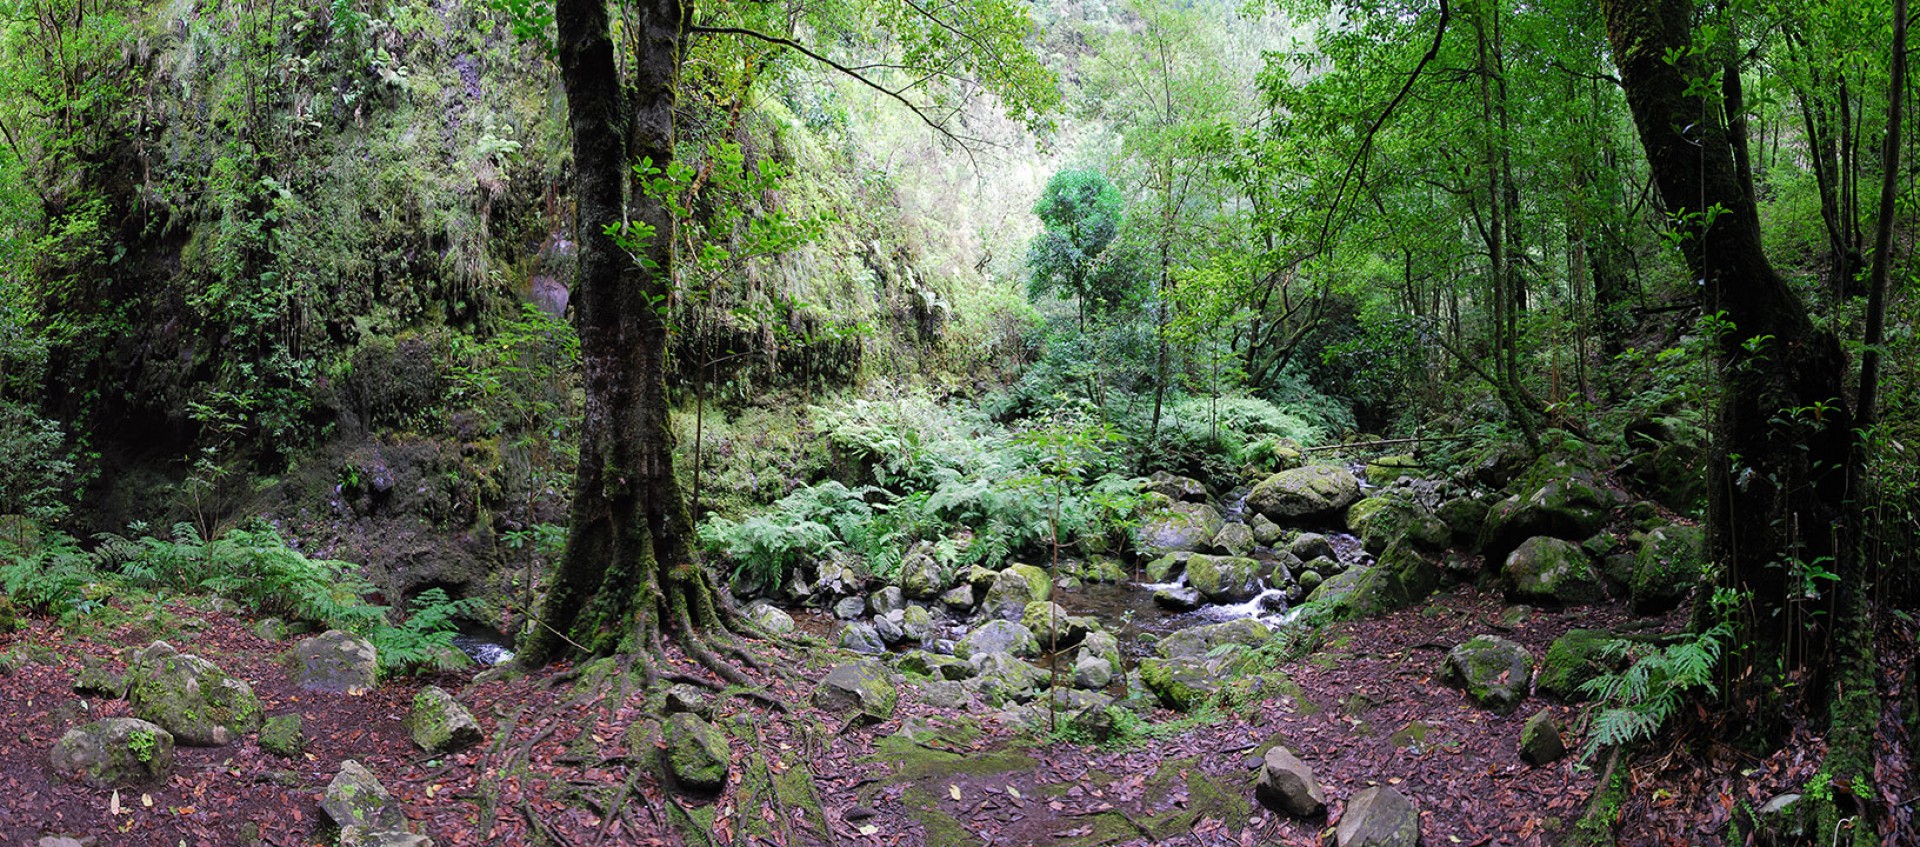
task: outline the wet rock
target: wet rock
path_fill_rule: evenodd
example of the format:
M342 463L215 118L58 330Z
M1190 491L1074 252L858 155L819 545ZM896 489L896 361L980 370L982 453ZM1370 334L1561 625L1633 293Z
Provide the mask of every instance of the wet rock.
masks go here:
M955 644L954 653L957 658L970 660L976 656L997 653L1009 653L1021 655L1033 655L1039 652L1040 646L1032 630L1021 624L1003 620L990 620L976 628Z
M866 613L867 609L866 599L858 596L843 597L833 604L832 611L837 618L844 620L851 620L859 618Z
M1190 611L1204 605L1204 597L1197 591L1184 585L1156 589L1151 598L1158 606L1175 611Z
M1191 552L1205 549L1222 528L1224 521L1213 507L1204 503L1174 502L1161 510L1148 514L1135 529L1135 549L1145 556L1156 557L1174 552Z
M1348 569L1339 559L1332 557L1317 557L1303 563L1300 568L1318 571L1324 576L1332 576L1343 572Z
M1260 592L1264 567L1256 559L1195 554L1186 562L1187 583L1213 603L1239 602L1252 598Z
M1204 658L1216 648L1228 644L1249 647L1259 647L1272 638L1272 631L1261 622L1249 618L1193 627L1171 633L1155 645L1156 652L1166 658Z
M1256 788L1256 796L1265 804L1295 817L1310 817L1324 813L1326 806L1326 797L1311 768L1291 753L1285 746L1276 744L1264 755Z
M1225 524L1212 540L1209 549L1217 555L1237 557L1246 556L1256 545L1250 525L1243 523L1235 522Z
M836 666L816 685L812 698L815 705L825 710L843 715L857 713L875 721L883 721L891 717L898 699L898 689L889 677L885 667L870 659L862 659Z
M165 642L156 642L136 655L130 667L128 697L134 716L166 728L179 743L191 746L222 746L258 729L263 720L260 703L247 683L232 677L208 661L193 655L179 654Z
M350 826L364 833L406 832L406 819L399 805L372 773L354 759L341 761L340 770L327 786L321 805L323 812L344 832Z
M1403 478L1418 476L1423 466L1411 455L1382 456L1366 464L1364 474L1368 483L1376 487L1385 487Z
M1419 839L1418 812L1409 800L1391 787L1380 786L1362 790L1347 803L1335 833L1337 847L1416 847Z
M1247 497L1247 507L1280 524L1297 523L1338 515L1360 497L1359 481L1346 467L1332 465L1311 465L1304 467L1276 473L1254 487Z
M1048 678L1046 674L1033 666L1005 652L977 654L970 660L977 674L966 683L987 703L999 705L1011 702L1027 702L1037 697Z
M284 758L295 758L305 751L303 717L297 713L288 713L275 716L266 720L257 738L257 742L262 750Z
M1699 527L1674 524L1654 529L1643 536L1633 562L1632 574L1628 584L1631 608L1638 614L1649 615L1662 613L1678 606L1691 592L1700 579L1705 545L1705 532Z
M471 713L448 692L437 686L429 686L415 695L406 725L413 742L427 753L457 752L480 742L485 737L478 723Z
M701 793L719 792L728 782L731 753L725 734L703 718L688 712L678 712L669 716L664 727L666 765L669 772L680 786Z
M1311 593L1325 581L1322 574L1314 570L1303 570L1296 577L1297 586L1304 592Z
M1264 515L1256 513L1248 522L1255 541L1258 545L1271 547L1277 544L1284 536L1282 528Z
M1167 554L1149 561L1143 569L1143 575L1149 583L1168 583L1183 572L1187 562L1196 554L1189 552Z
M148 721L129 718L110 718L77 727L66 732L53 747L49 758L53 771L64 778L99 788L110 788L164 780L171 771L174 757L174 736L161 727Z
M792 632L796 626L793 618L786 612L768 603L753 603L746 608L744 613L749 623L770 635L784 635Z
M967 584L962 584L951 589L940 595L940 602L949 610L956 613L963 613L971 610L975 602L974 588Z
M1523 726L1519 742L1519 756L1526 763L1537 766L1547 764L1562 758L1567 752L1562 736L1550 710L1543 708L1530 717Z
M1462 690L1479 706L1501 714L1510 714L1527 695L1533 668L1531 656L1523 646L1497 636L1480 635L1454 647L1445 659L1440 676L1445 684Z
M1336 554L1328 537L1320 533L1302 532L1288 544L1287 551L1297 558L1304 562L1320 558L1335 559Z
M1212 496L1207 486L1195 479L1175 475L1166 471L1157 471L1147 478L1146 489L1176 501L1203 502L1210 500Z
M839 642L841 648L865 655L879 655L886 653L886 646L874 626L859 622L851 622L844 625Z
M1595 602L1604 598L1603 586L1586 553L1579 545L1557 538L1538 536L1526 540L1508 556L1502 569L1502 577L1508 587L1507 594L1510 599L1534 603L1569 605Z
M1090 617L1069 615L1066 609L1050 601L1037 601L1028 605L1021 619L1021 624L1029 629L1037 640L1049 650L1072 646L1082 641L1088 634L1099 627L1098 621Z
M868 607L873 614L877 616L904 609L906 605L906 598L904 593L899 587L887 586L869 596L868 601Z
M927 676L954 681L963 680L974 676L974 669L971 663L958 657L935 654L924 651L916 650L902 654L897 662L897 666L902 670Z
M330 630L322 634L298 642L293 651L297 684L303 689L339 693L362 693L373 690L377 683L379 666L377 652L370 641L340 630Z
M1361 537L1363 548L1372 553L1378 554L1396 541L1409 540L1420 549L1428 551L1444 550L1451 540L1451 532L1444 523L1416 503L1398 496L1380 496L1358 501L1347 512L1347 525Z
M1096 583L1118 583L1127 581L1128 574L1119 560L1107 555L1090 555L1082 562L1079 569L1080 578L1087 582Z

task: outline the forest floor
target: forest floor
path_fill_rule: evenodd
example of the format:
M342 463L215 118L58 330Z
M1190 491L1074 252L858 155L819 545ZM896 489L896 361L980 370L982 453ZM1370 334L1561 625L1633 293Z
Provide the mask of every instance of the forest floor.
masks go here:
M1508 717L1482 710L1436 679L1445 649L1476 634L1499 633L1542 657L1553 639L1571 628L1623 626L1630 615L1611 604L1543 612L1505 626L1501 597L1463 586L1421 608L1330 627L1318 652L1282 668L1299 689L1110 751L1043 739L988 712L935 709L907 685L891 720L853 726L811 707L808 694L835 657L821 648L765 644L767 691L790 706L782 713L740 696L719 704L715 721L732 736L733 766L728 787L718 797L691 798L663 784L654 757L659 727L644 697L610 663L474 682L474 671L394 679L361 696L300 691L281 657L291 644L263 640L246 620L191 599L169 601L170 621L129 621L108 631L70 632L42 616L0 641L0 653L29 656L0 685L0 845L26 845L52 834L101 845L314 845L332 842L317 801L344 759L360 760L400 800L413 827L442 845L607 844L884 845L1321 845L1351 796L1370 785L1392 785L1418 806L1425 846L1556 844L1585 809L1600 777L1578 754L1582 708L1533 697ZM128 712L126 701L74 695L74 678L88 659L114 669L157 636L252 683L269 716L295 711L303 715L307 750L291 760L263 751L252 737L222 748L179 748L174 773L163 783L113 792L53 778L46 755L67 727ZM1819 762L1820 744L1802 733L1782 752L1763 760L1705 745L1683 744L1664 756L1639 756L1619 832L1625 844L1718 844L1739 801L1755 805L1803 783ZM412 745L401 723L417 690L434 683L457 693L491 735L481 746L450 756L428 756ZM1299 821L1266 809L1252 795L1261 751L1281 738L1315 771L1330 800L1326 817ZM1521 724L1541 707L1552 711L1574 752L1551 765L1528 766L1516 754ZM664 674L712 679L693 664L668 658Z

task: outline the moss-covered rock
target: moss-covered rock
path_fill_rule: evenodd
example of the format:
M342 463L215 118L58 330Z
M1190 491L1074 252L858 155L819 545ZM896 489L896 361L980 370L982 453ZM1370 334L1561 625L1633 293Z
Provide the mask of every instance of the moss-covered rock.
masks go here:
M1628 586L1631 607L1639 614L1658 614L1676 607L1688 596L1700 580L1704 558L1705 534L1701 527L1676 524L1654 529L1643 536L1633 561L1633 568Z
M125 674L115 672L100 661L91 659L86 661L74 682L73 689L75 693L88 696L97 696L119 699L125 696L128 688L128 680Z
M1143 518L1134 533L1135 549L1144 556L1155 557L1174 552L1191 552L1206 549L1225 523L1216 509L1204 503L1173 502Z
M1384 487L1390 485L1404 477L1417 477L1423 466L1413 455L1396 455L1377 458L1367 463L1364 472L1367 482L1376 487Z
M317 636L300 641L293 650L296 682L302 689L341 693L362 693L373 690L378 681L379 664L376 650L371 641L341 630L330 630Z
M1225 523L1209 545L1209 550L1216 555L1237 557L1247 555L1256 545L1252 530L1248 524L1239 522Z
M669 773L681 787L701 793L716 793L727 784L731 758L731 752L725 734L698 715L687 712L678 712L667 717L664 728L666 766Z
M1619 499L1617 494L1596 481L1590 473L1578 471L1545 483L1525 494L1513 496L1499 502L1487 514L1481 537L1482 550L1489 562L1502 561L1527 538L1542 536L1578 541L1588 538L1603 526Z
M4 593L0 593L0 634L7 634L15 632L22 628L22 623L17 609L10 596Z
M1165 658L1150 657L1140 660L1139 671L1142 684L1168 708L1180 711L1189 711L1204 702L1218 690L1222 682L1215 666L1201 658Z
M305 744L303 718L299 713L286 713L267 719L258 736L257 741L262 750L284 758L296 758L305 751Z
M1484 525L1490 507L1485 501L1471 497L1456 497L1442 502L1433 514L1448 527L1453 543L1462 545L1470 544L1477 539Z
M1552 537L1538 536L1523 541L1506 559L1501 571L1509 599L1536 604L1567 605L1595 602L1604 598L1604 590L1587 554L1578 544Z
M1279 524L1298 523L1335 516L1361 497L1359 481L1345 466L1329 465L1310 465L1273 474L1253 488L1246 501L1249 508Z
M1416 847L1419 840L1419 813L1408 799L1391 787L1379 786L1362 790L1348 802L1335 831L1337 847Z
M912 650L900 655L896 661L896 667L905 672L952 681L964 680L974 675L973 665L965 660L952 656L929 653L923 650Z
M1419 505L1401 497L1388 495L1368 498L1357 502L1347 510L1346 523L1359 536L1365 549L1377 555L1397 540L1407 539L1423 550L1436 551L1444 549L1451 540L1451 529Z
M859 714L876 721L883 721L891 717L898 700L898 691L883 665L871 659L862 659L836 666L818 683L812 696L814 704L822 709L842 715Z
M1243 601L1257 595L1262 587L1261 578L1265 569L1256 559L1195 554L1188 559L1186 566L1187 583L1213 603L1227 603Z
M130 667L128 698L135 716L167 728L179 743L194 746L222 746L258 729L264 720L260 703L248 683L234 678L201 657L177 653L166 642L156 642L136 655Z
M355 827L367 832L405 832L406 820L400 806L371 772L355 760L348 759L341 762L339 771L326 788L321 807L326 816L343 830L349 827Z
M843 625L838 643L842 649L865 655L881 655L887 652L885 643L874 626L867 623L855 621Z
M1038 697L1048 681L1048 675L1032 665L1005 652L979 654L969 660L975 669L975 676L965 682L985 702L995 705L1028 702Z
M947 587L945 571L934 556L930 545L917 545L903 558L901 566L901 588L908 597L924 600L938 598Z
M1087 635L1101 626L1093 617L1069 615L1066 609L1050 601L1036 601L1027 605L1020 624L1029 630L1034 638L1048 650L1072 646L1081 642Z
M974 588L968 584L960 584L940 595L940 603L951 612L963 613L971 610L975 603L975 595Z
M50 755L50 763L54 772L62 777L98 788L111 788L164 780L171 770L174 757L175 738L163 728L148 721L129 718L111 718L77 727L66 732L55 745Z
M768 603L760 602L745 607L744 614L751 625L770 635L784 635L793 632L795 625L793 618L785 611Z
M1462 690L1478 705L1501 714L1510 714L1527 695L1532 675L1533 665L1531 656L1523 646L1496 636L1482 635L1456 646L1446 655L1440 676L1444 683Z
M975 628L954 645L954 655L959 658L969 660L976 656L994 653L1007 653L1026 656L1036 655L1040 650L1040 644L1034 632L1023 624L1002 620L990 620Z
M1585 699L1579 690L1585 683L1611 671L1603 655L1607 646L1613 639L1612 634L1602 630L1588 629L1574 629L1557 638L1550 647L1542 663L1536 686L1541 693L1571 701Z
M1172 553L1155 558L1148 562L1143 569L1143 575L1149 583L1167 583L1172 581L1183 572L1188 561L1197 553L1183 552L1181 553Z
M1156 652L1166 658L1204 658L1218 647L1229 644L1250 647L1259 647L1272 639L1272 631L1258 620L1244 618L1179 630L1160 640L1155 646Z
M1049 599L1051 592L1051 583L1045 571L1030 565L1014 564L1001 571L994 580L983 599L980 610L982 614L1010 621L1017 621L1022 617L1028 604Z
M1211 492L1206 485L1198 480L1173 474L1164 470L1155 472L1147 478L1146 490L1160 494L1173 501L1205 502L1211 499Z
M1523 726L1519 742L1519 756L1526 763L1538 766L1550 763L1563 757L1567 751L1559 729L1553 718L1551 710L1543 708L1530 717Z
M1278 525L1264 515L1256 513L1248 521L1255 542L1259 545L1272 547L1284 538L1284 530Z
M1438 564L1407 541L1403 540L1391 545L1382 552L1373 566L1353 569L1327 579L1308 598L1308 602L1318 602L1338 617L1370 617L1415 605L1430 596L1440 585L1443 573Z
M413 742L428 753L444 753L462 750L480 742L485 737L473 715L448 692L437 686L429 686L415 695L406 725Z
M1304 562L1320 558L1335 559L1337 555L1328 537L1324 534L1312 532L1301 532L1287 544L1287 552Z

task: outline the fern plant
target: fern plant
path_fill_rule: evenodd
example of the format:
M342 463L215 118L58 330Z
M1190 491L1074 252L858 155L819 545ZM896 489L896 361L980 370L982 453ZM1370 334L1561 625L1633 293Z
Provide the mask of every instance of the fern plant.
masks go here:
M1633 659L1622 672L1604 674L1583 684L1581 690L1595 701L1596 712L1583 755L1589 760L1598 750L1652 739L1692 696L1700 694L1711 697L1718 693L1713 678L1723 652L1734 636L1734 626L1723 613L1718 624L1658 649L1632 641L1615 640L1602 649L1604 659ZM1716 608L1729 611L1737 602L1735 593L1721 588L1713 600Z

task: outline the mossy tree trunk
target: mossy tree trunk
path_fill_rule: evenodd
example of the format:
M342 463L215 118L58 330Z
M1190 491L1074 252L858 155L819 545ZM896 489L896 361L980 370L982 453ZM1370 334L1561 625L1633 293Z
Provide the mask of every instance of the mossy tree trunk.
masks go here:
M1689 269L1702 286L1705 312L1722 315L1728 328L1717 339L1721 392L1709 471L1709 545L1711 556L1725 568L1725 584L1751 593L1751 614L1744 632L1752 647L1734 660L1755 673L1734 675L1754 684L1728 698L1734 708L1780 683L1772 668L1821 674L1829 667L1837 616L1846 605L1835 600L1842 593L1819 575L1839 569L1848 560L1847 489L1852 420L1845 396L1846 359L1835 336L1813 325L1803 303L1764 255L1755 201L1739 178L1735 144L1714 78L1713 48L1695 41L1693 0L1603 0L1608 36L1639 135ZM1759 709L1747 717L1749 729L1765 729L1781 720L1777 710ZM1818 699L1834 689L1818 678L1798 689Z
M579 258L574 290L584 374L583 442L573 493L569 537L522 659L533 666L570 653L654 652L663 631L705 655L701 633L724 628L716 589L690 554L691 521L673 470L666 389L667 345L666 305L672 293L674 219L660 200L649 196L631 179L633 165L644 159L665 170L673 154L675 97L682 54L685 10L679 0L629 0L621 6L629 55L618 58L605 0L558 0L555 6L558 54L572 128ZM640 236L637 257L609 234L623 225Z

